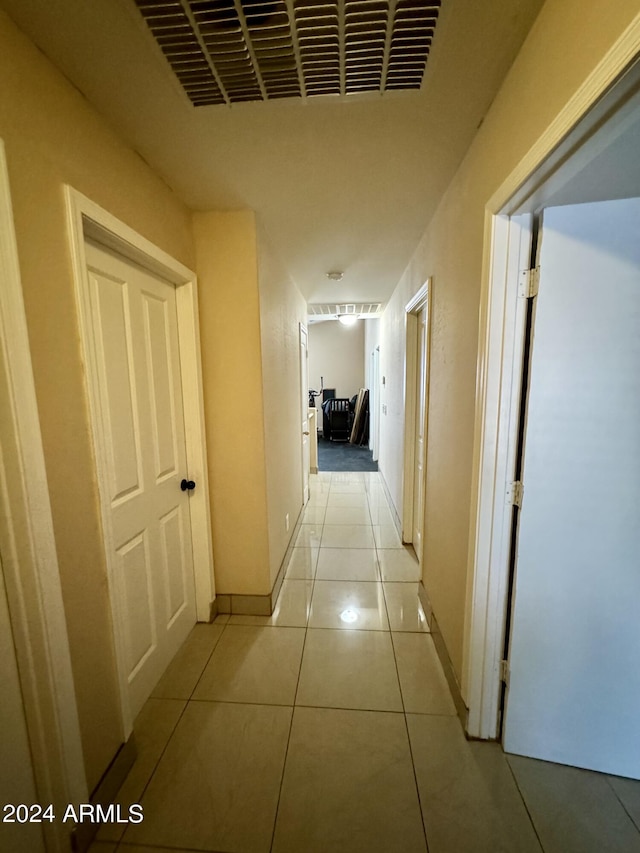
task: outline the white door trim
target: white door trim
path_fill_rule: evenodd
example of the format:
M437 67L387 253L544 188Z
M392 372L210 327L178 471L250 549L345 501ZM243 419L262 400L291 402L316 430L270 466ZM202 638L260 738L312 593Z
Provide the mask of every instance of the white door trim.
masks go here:
M530 215L516 217L492 216L491 277L491 302L488 308L491 320L486 327L487 340L480 343L496 358L500 357L500 371L487 369L482 390L482 412L476 412L476 442L481 442L482 455L479 467L475 468L471 496L477 495L477 523L474 531L475 539L470 545L479 573L467 589L467 608L474 616L466 656L468 667L469 714L467 728L474 737L496 738L500 689L500 665L503 649L513 505L507 498L507 491L515 470L526 312L526 299L517 296L520 272L528 267L532 223Z
M493 738L497 736L497 704L507 588L509 554L504 545L504 528L510 421L517 391L513 381L513 357L518 320L515 311L505 311L508 290L513 287L513 271L509 265L509 244L514 239L513 224L506 214L525 209L520 191L544 164L553 165L555 155L577 124L611 88L640 53L640 17L639 13L527 154L489 200L486 208L479 327L479 341L468 567L462 695L469 709L467 732L472 737ZM539 185L547 179L549 172L540 176Z
M179 342L188 474L198 484L189 501L191 520L197 619L202 622L209 622L215 592L203 397L196 274L69 185L65 189L68 223L83 356L86 365L87 388L97 468L111 604L115 616L118 612L119 605L112 580L114 568L110 559L107 471L105 454L100 433L95 427L100 421L100 400L97 388L97 365L91 342L89 290L85 252L85 240L88 236L176 285ZM128 702L124 670L119 666L121 703L125 736L130 734L132 723ZM123 650L118 649L118 659L123 660Z
M379 456L380 414L380 403L381 399L380 386L380 347L378 344L371 353L370 398L371 424L371 437L370 448L372 452L372 460L377 463Z
M35 780L40 803L54 803L56 814L62 814L66 803L86 801L88 795L51 511L20 276L4 146L0 139L0 336L0 359L3 417L0 421L0 534L0 547L32 755ZM71 826L58 821L42 824L48 851L68 851Z
M424 306L429 306L431 283L430 277L405 306L405 369L404 392L405 409L404 414L404 446L402 528L402 541L410 544L413 539L413 521L415 458L416 416L417 348L418 340L418 315ZM425 406L428 401L428 370L425 394ZM429 344L429 330L427 326L427 348ZM430 311L428 311L427 321L428 327L430 322Z
M308 389L309 385L308 376L308 329L306 325L299 321L299 335L300 387L301 391L300 410L301 414L308 411L308 400L304 396L304 388ZM309 500L310 495L309 486L309 479L310 471L309 467L310 453L310 444L308 427L309 425L308 413L306 418L307 432L307 445L308 451L306 454L304 449L305 435L301 434L301 455L302 461L301 465L302 471L302 503L304 507ZM301 352L302 348L303 334L305 338L305 344L304 348L307 360L306 364L303 364ZM304 422L303 424L303 433L304 433Z

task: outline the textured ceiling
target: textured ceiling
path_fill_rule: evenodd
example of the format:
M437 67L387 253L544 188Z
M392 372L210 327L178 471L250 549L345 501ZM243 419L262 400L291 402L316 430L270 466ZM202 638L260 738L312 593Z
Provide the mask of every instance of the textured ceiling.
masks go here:
M332 0L152 0L134 0L164 55L194 106L203 106L285 98L420 89L440 7L440 0Z
M0 0L0 5L120 134L193 210L252 208L278 259L311 303L384 302L393 290L498 89L542 3L538 0L448 0L442 4L422 86L418 90L280 99L195 108L177 80L133 0ZM342 281L327 280L327 271L344 271Z

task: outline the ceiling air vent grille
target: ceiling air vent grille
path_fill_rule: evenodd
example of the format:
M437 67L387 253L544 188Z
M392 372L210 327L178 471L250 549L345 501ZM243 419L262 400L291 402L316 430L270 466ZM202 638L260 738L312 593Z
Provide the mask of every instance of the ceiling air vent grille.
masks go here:
M441 0L324 0L149 0L134 1L192 103L197 106L320 95L338 95L420 88L436 26Z
M323 304L309 304L307 313L310 319L315 321L322 320L335 320L338 316L352 314L364 319L373 319L378 317L382 314L383 308L383 303L345 303L341 304L331 303Z

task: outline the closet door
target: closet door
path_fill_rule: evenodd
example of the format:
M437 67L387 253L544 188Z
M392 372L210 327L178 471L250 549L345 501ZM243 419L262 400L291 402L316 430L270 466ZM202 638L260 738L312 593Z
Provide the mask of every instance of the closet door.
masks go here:
M535 314L522 481L524 488L518 541L504 745L509 752L635 778L640 774L640 198L548 209L544 211L540 257L540 283Z
M109 493L109 526L107 548L117 603L114 624L120 669L125 674L132 717L137 713L195 623L195 598L189 493L180 487L187 471L175 290L174 286L101 247L86 244L101 415L100 429L106 488Z

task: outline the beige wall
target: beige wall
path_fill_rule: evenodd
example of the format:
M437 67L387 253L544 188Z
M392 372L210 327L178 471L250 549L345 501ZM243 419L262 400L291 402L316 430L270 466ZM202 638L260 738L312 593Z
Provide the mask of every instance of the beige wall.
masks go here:
M382 419L381 468L399 510L401 506L402 478L404 305L429 276L433 276L431 361L428 423L427 478L423 577L458 677L462 677L472 461L479 305L485 204L640 10L639 0L589 0L548 0L495 100L466 157L443 198L385 312L382 325L382 374L387 376L382 398L389 411Z
M89 786L94 787L122 740L105 562L102 548L95 469L90 436L70 259L68 252L63 187L67 182L187 265L193 266L190 220L186 208L134 152L124 145L83 98L1 12L0 15L0 135L5 141L14 210L16 234L60 570Z
M365 373L364 366L364 322L358 322L355 326L347 327L334 320L330 320L309 325L309 384L315 390L319 390L321 376L324 376L324 388L336 388L336 397L352 398L364 384Z
M194 235L196 241L204 389L216 588L217 594L246 594L265 595L270 592L266 470L263 419L262 363L257 243L255 217L251 210L231 213L197 213L193 215Z
M302 507L300 358L299 353L299 324L306 320L306 303L272 252L265 234L258 232L253 211L194 213L193 218L199 285L201 334L216 586L217 594L269 595ZM284 518L288 513L291 526L287 532Z
M270 581L273 585L293 532L294 526L302 507L301 414L302 409L301 390L299 324L306 324L306 302L275 257L264 234L259 232L259 276L263 387L265 457L266 461ZM288 532L284 522L288 513L290 524Z

